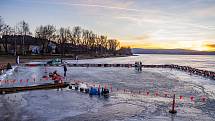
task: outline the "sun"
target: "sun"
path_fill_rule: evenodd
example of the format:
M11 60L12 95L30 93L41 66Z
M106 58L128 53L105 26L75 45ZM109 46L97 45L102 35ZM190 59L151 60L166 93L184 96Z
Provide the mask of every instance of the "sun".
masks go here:
M203 47L194 47L193 50L201 51L205 51L206 49Z
M199 42L201 43L197 45L199 46L194 47L194 50L203 51L214 51L209 47L208 47L206 43L203 42Z
M195 41L190 43L188 44L190 44L190 48L188 48L192 50L203 51L207 51L210 49L205 46L203 41Z

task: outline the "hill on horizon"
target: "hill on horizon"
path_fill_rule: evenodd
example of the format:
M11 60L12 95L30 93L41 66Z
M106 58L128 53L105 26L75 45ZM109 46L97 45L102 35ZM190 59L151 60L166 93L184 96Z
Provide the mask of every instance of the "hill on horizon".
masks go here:
M198 51L194 50L178 49L150 49L136 48L132 48L132 53L135 54L174 54L189 55L215 55L215 51L210 52L208 51Z

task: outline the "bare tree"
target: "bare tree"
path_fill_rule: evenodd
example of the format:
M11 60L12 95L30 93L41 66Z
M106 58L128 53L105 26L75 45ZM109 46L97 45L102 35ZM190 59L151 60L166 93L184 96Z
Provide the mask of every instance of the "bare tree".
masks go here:
M99 39L100 41L99 49L102 54L106 52L105 51L107 46L107 36L101 35Z
M24 21L20 21L18 24L18 28L19 34L24 35L29 35L30 34L29 25L28 23L23 20Z
M88 46L89 42L88 39L89 41L89 31L88 30L84 30L83 28L82 33L82 40L81 44L84 45Z
M118 48L120 44L118 40L114 39L112 39L108 40L109 52L110 50L110 52L115 54L117 49Z
M49 43L51 39L56 39L55 32L56 32L56 28L52 25L48 25L44 26L40 25L42 26L37 27L35 31L35 37L42 39L42 43L43 47L42 46L43 53L47 51L48 41Z
M43 53L47 52L48 50L48 43L52 41L55 41L60 44L60 51L63 56L65 53L65 46L68 46L69 48L73 47L74 49L78 48L82 51L90 53L107 54L107 52L116 54L118 48L119 49L120 44L118 40L114 39L110 39L108 40L107 36L101 35L99 35L89 30L83 29L79 26L75 26L72 30L69 27L65 28L61 27L57 32L55 26L51 25L47 25L43 26L42 25L38 27L37 27L35 31L35 37L40 39L42 43L42 47ZM15 35L17 33L18 35L22 35L22 43L20 48L22 48L22 53L24 56L25 52L25 41L26 35L30 35L29 25L27 22L23 21L19 22L14 30L8 25L7 26L0 15L0 38L1 40L3 35L8 35L10 36L5 36L3 42L3 48L4 46L6 53L8 50L8 39L11 35ZM121 48L121 49L120 53L125 52L129 53L130 48ZM16 40L17 38L15 36L14 47L15 52L16 50ZM72 51L67 49L66 51Z
M47 25L46 27L45 25L46 34L46 38L50 41L53 37L54 33L56 32L56 28L52 25Z
M75 45L77 45L81 44L81 27L79 26L75 26L73 29L73 36L75 43Z
M0 39L3 34L3 30L5 26L5 24L2 17L0 15Z
M47 42L46 41L46 35L45 31L44 26L40 25L42 26L37 27L35 31L35 37L40 39L42 43L42 54L46 53L45 52L45 47L46 43L49 43Z
M3 29L3 28L5 24L2 17L0 15L0 41L2 41L2 37L3 31L2 33ZM0 49L1 51L1 47Z
M84 30L83 28L82 33L82 40L81 45L83 45L83 47L84 51L88 52L90 48L90 31L88 30Z
M5 36L2 40L4 49L5 49L5 52L8 53L8 37L10 37L6 35L12 35L13 30L12 29L9 25L5 25L2 30L2 35Z
M23 39L22 40L22 45L21 43L22 47L22 54L25 55L25 37L26 35L30 35L29 24L23 20L24 21L19 22L17 26L19 34L22 35Z
M95 51L96 41L96 34L95 34L91 31L90 30L89 37L89 41L88 39L89 43L89 46L91 51Z
M61 27L59 30L59 41L61 50L61 54L64 55L65 53L65 43L69 41L71 32L69 28L65 28Z
M6 53L8 53L8 37L10 37L6 35L15 35L15 27L13 28L8 25L4 23L3 19L0 15L0 40L2 41L3 45L4 48ZM14 41L14 53L16 56L16 41ZM4 39L2 39L2 36L5 35Z

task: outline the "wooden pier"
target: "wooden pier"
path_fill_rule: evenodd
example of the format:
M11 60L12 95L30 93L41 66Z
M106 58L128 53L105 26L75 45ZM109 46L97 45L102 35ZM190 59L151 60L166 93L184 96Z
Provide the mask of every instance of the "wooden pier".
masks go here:
M4 88L0 88L0 94L4 94L15 93L25 91L41 90L55 89L64 88L70 85L67 83L60 83L54 84L48 83L46 84L36 85L32 86L18 87L12 87Z

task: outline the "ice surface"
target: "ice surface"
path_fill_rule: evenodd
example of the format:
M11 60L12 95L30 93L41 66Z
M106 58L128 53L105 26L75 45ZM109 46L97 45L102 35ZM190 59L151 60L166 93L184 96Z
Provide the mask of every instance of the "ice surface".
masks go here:
M68 67L67 76L65 81L82 80L93 85L94 84L102 84L100 85L112 84L113 91L108 99L95 96L91 97L87 94L82 93L67 89L63 89L63 91L51 90L42 90L27 92L23 92L14 94L0 95L0 118L3 120L21 120L26 121L30 120L45 121L66 121L70 120L75 121L94 120L107 121L105 120L117 121L121 120L132 121L189 121L193 120L198 121L211 121L215 120L215 81L194 75L190 75L186 73L175 70L165 69L156 69L144 68L142 72L138 72L131 68L116 68L112 67L108 68L84 67ZM44 67L18 67L14 73L3 78L11 80L15 79L18 80L23 80L30 79L29 83L20 83L19 81L14 84L2 84L1 87L21 86L46 83L53 81L42 79L42 76L46 75L50 72L57 70L59 74L63 75L63 67L47 67L47 73L45 73ZM135 59L133 61L122 58L113 58L109 59L80 60L79 63L132 63ZM172 115L167 112L171 109L172 94L176 94L176 110L179 112L175 115ZM206 102L202 101L201 97L206 97ZM195 97L193 102L190 98L192 96ZM134 58L138 58L136 57L128 57L127 59ZM184 99L179 99L180 94ZM195 61L195 58L188 61ZM145 93L149 91L149 96ZM168 93L167 97L163 96ZM35 77L35 81L33 81L33 77ZM127 92L123 92L125 88ZM158 92L158 96L154 95ZM74 61L67 61L71 63Z

